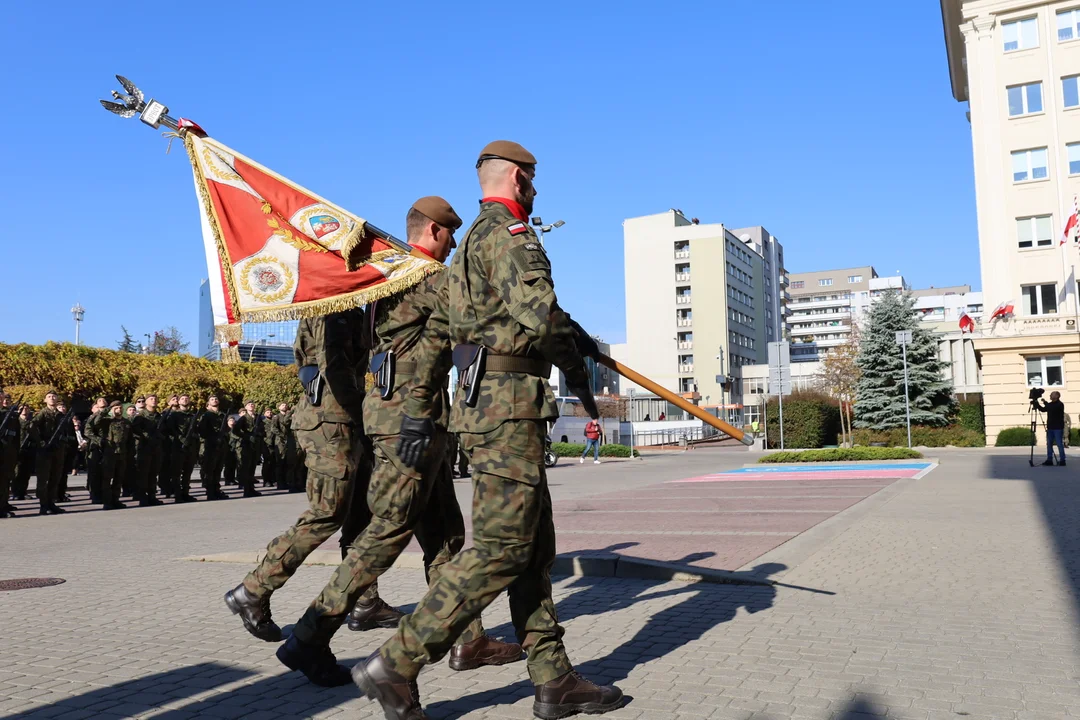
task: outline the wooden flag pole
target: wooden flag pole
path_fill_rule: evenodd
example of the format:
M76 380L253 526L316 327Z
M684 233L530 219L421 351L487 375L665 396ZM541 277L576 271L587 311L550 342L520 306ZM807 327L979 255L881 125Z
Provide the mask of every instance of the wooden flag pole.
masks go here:
M707 412L633 370L605 355L601 354L595 359L601 364L613 370L629 380L646 389L693 416L748 446L753 444L753 438L749 435Z

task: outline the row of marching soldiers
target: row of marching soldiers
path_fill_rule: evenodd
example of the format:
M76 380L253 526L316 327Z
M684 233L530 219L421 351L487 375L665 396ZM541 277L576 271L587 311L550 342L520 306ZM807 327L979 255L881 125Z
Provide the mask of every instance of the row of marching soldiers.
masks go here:
M222 411L218 397L211 396L203 409L195 409L188 395L171 396L165 409L160 411L157 395L139 396L132 405L99 397L85 423L67 409L56 392L48 391L42 409L35 411L0 390L0 517L13 517L17 508L9 500L27 500L31 474L37 477L36 492L40 515L65 513L60 503L71 500L66 483L79 453L84 453L90 501L107 509L126 509L123 498L131 498L143 507L163 504L161 496L180 504L197 501L191 493L191 477L197 463L206 500L229 499L221 484L238 484L246 498L261 495L255 488L256 468L261 465L263 485L303 493L307 477L303 455L292 430L292 412L287 402L261 412L249 401L234 414Z

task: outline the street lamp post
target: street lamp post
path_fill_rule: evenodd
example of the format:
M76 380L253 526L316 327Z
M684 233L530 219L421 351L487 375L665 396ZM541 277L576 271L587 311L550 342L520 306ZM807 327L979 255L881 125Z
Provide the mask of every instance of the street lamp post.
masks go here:
M904 376L905 405L907 432L908 448L911 449L910 397L908 383L908 369L906 353L906 346L913 341L913 333L910 331L899 331L895 333L896 344L902 347L902 352Z
M719 374L716 381L720 384L721 394L721 412L719 416L727 421L725 390L726 381L724 363L724 351L722 345L719 349L719 353L716 357L719 362Z
M248 363L252 362L252 359L255 349L260 343L264 345L269 345L269 339L276 337L274 333L270 333L265 337L258 340L253 344L249 352Z
M563 220L559 220L549 225L544 225L540 216L535 216L531 218L531 223L536 229L540 241L543 246L544 240L544 235L550 232L554 229L562 227L565 223Z
M80 346L80 336L81 324L84 318L85 310L78 301L71 309L71 312L75 321L75 344Z

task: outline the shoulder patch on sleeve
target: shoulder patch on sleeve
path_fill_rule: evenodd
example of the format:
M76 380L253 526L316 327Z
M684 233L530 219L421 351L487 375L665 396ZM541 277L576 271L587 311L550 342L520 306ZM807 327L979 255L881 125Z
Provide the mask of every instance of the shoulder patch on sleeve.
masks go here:
M517 222L507 227L507 231L513 236L521 235L528 232L528 227L522 222Z

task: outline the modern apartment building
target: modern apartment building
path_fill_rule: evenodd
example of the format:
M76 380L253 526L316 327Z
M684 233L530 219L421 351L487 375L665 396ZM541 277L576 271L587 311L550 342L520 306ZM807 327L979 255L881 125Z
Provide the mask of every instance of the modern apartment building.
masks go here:
M243 326L243 337L237 348L242 362L271 362L283 365L288 365L294 362L292 346L296 336L298 321L284 321L264 323L248 323ZM200 286L199 327L198 353L201 358L212 360L221 360L221 345L214 340L214 322L208 280L203 279Z
M1080 339L1078 335L1076 265L1080 263L1074 244L1059 249L1058 241L1080 188L1080 3L1020 0L940 0L952 91L955 100L967 103L972 135L977 217L983 294L987 309L1012 301L1016 315L992 324L985 321L974 342L981 365L989 444L1001 428L1027 424L1027 390L1035 385L1061 390L1066 406L1080 401L1080 393L1069 390L1080 385Z
M614 356L651 379L701 405L715 407L724 403L731 415L741 403L741 387L722 387L720 380L740 367L765 361L768 342L784 337L784 306L787 294L782 244L762 227L730 229L721 224L704 224L674 209L663 213L624 220L624 257L627 327L627 344L611 348ZM623 392L638 388L623 382Z
M851 335L853 322L856 318L856 306L861 296L868 301L870 294L870 281L879 277L872 266L791 274L789 289L791 299L788 305L788 329L790 336L792 362L815 362L820 360L828 349L845 343Z

